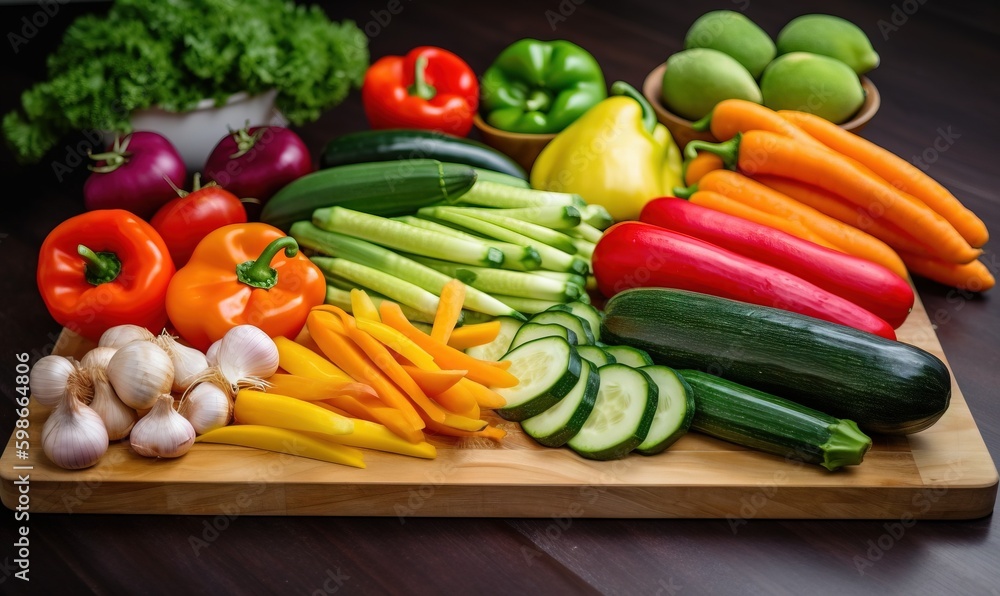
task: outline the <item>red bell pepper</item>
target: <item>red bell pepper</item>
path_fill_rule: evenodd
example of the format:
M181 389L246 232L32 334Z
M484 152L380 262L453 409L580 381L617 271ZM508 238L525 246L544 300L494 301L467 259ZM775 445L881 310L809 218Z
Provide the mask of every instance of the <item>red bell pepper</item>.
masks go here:
M366 115L372 129L409 128L437 130L465 137L470 132L474 115L478 109L479 89L477 77L469 65L456 55L446 50L430 46L423 46L414 49L405 56L388 56L378 59L366 72L362 88L362 99Z
M593 256L594 274L601 293L608 297L632 287L656 287L682 289L785 310L852 327L895 340L895 333L887 322L857 305L786 271L754 260L697 238L641 222L628 221L616 224L607 230L597 244Z
M679 198L668 197L654 200L646 204L640 215L641 221L689 235L793 274L815 285L852 302L885 320L894 328L898 328L906 319L914 303L914 293L908 282L884 266L861 258L824 247L779 230L738 217L694 204Z
M161 332L166 324L165 295L175 268L165 243L154 228L133 213L119 209L93 210L70 218L55 227L44 240L40 249L37 272L37 284L47 308L54 319L69 330L96 342L109 327L125 324L140 325L155 333Z

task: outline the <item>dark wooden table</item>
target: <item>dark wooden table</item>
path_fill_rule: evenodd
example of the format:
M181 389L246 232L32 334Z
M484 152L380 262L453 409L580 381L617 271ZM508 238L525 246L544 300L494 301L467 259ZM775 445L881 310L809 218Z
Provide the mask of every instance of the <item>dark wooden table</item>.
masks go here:
M902 531L884 521L751 521L734 532L725 520L638 520L462 519L330 518L30 515L30 584L17 579L14 512L0 511L0 593L73 593L385 593L515 593L535 589L555 593L678 594L942 594L1000 594L1000 529L995 517L963 522L922 521ZM995 74L1000 58L1000 13L992 0L943 3L910 0L863 2L748 0L702 3L558 0L450 4L376 0L329 7L330 16L368 24L372 57L402 53L419 44L441 45L459 53L480 73L503 47L520 37L567 38L593 51L610 80L623 79L638 87L647 72L680 48L684 30L701 13L713 7L743 10L773 35L792 17L809 12L833 12L857 22L870 36L883 62L870 76L881 90L882 107L864 135L907 158L923 156L931 172L1000 234L1000 169L997 165L1000 134L1000 81ZM59 332L41 302L33 280L37 251L46 233L61 220L81 211L82 166L59 183L51 167L66 151L55 152L36 167L19 167L5 149L0 155L4 201L0 218L2 361L0 419L4 442L14 427L14 354L28 351L34 360L48 352ZM996 296L970 297L933 283L917 281L919 291L994 460L1000 456L1000 406L996 397L1000 360L1000 312ZM106 4L65 4L16 54L7 43L0 51L0 110L13 108L21 91L44 75L44 60L74 16L106 8ZM299 131L315 153L335 134L366 128L357 92L348 101ZM3 32L16 31L41 8L35 4L0 9ZM990 244L984 261L998 275L997 248Z

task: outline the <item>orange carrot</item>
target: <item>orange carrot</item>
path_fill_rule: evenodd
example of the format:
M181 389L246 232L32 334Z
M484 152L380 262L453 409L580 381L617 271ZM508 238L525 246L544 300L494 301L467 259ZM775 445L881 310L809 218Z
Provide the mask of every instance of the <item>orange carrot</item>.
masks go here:
M412 443L418 443L424 440L424 434L410 423L401 411L386 405L378 399L365 397L359 398L348 396L338 396L323 401L327 404L336 407L354 417L382 424L391 430L395 434Z
M894 250L882 241L864 232L826 215L741 174L727 170L719 170L710 173L703 178L697 187L715 191L777 216L797 220L840 250L882 265L906 279L907 275L905 266Z
M461 370L427 370L411 365L403 364L402 367L427 395L432 397L456 385L465 375L467 371Z
M359 382L328 379L316 379L303 376L276 373L267 379L267 392L288 396L307 401L316 401L323 400L340 395L348 395L354 397L367 396L377 398L377 394L372 387Z
M718 169L722 169L724 166L722 159L716 155L706 152L699 152L695 157L684 162L684 183L689 186L696 183L706 174L711 171Z
M820 188L785 178L767 175L759 175L752 177L757 181L797 201L831 217L868 233L886 243L895 250L930 257L934 251L895 225L862 211L856 206Z
M375 364L367 355L342 332L342 321L332 313L313 309L307 317L307 325L313 338L326 356L356 380L362 381L373 387L381 400L386 404L401 411L412 426L419 429L426 425L414 406L401 391Z
M412 400L418 409L426 413L430 419L440 422L444 422L446 417L444 412L428 398L426 394L393 357L387 348L380 342L369 334L358 329L353 317L337 307L325 305L331 311L340 316L342 328L333 327L336 331L341 332L358 346L393 383L402 390L407 397Z
M468 418L480 419L481 414L480 408L471 391L465 385L461 386L456 384L446 390L435 395L433 399L447 410ZM473 382L472 385L478 385Z
M452 279L443 286L439 297L439 301L432 327L431 337L446 344L450 337L460 317L465 299L466 287L464 283L457 279Z
M822 144L808 133L784 118L775 111L760 104L740 99L730 99L719 102L714 108L711 115L710 128L713 136L720 141L729 140L739 133L745 133L752 130L767 131L785 136L807 144L822 146Z
M692 141L685 149L713 151L722 157L728 167L737 168L748 175L767 174L782 176L823 188L864 209L883 213L886 220L911 232L915 237L926 238L929 245L934 246L937 258L951 262L966 263L978 257L982 251L972 248L947 220L924 204L878 177L857 166L857 162L825 147L818 147L777 134L758 130L751 130L724 143L714 144ZM722 171L718 170L705 176L704 180Z
M913 273L943 284L965 290L976 292L986 291L995 285L995 278L988 268L978 259L965 264L956 264L905 253L901 253L901 257Z
M893 153L820 117L803 112L782 110L778 114L830 148L861 163L893 186L921 201L948 221L965 239L973 247L981 247L988 241L989 233L983 221L967 208L946 188L915 166Z
M712 190L698 190L688 199L692 203L726 213L783 231L803 239L840 252L844 251L830 243L799 221L777 216L746 203Z
M468 348L489 343L496 339L501 329L501 323L497 319L489 322L468 325L464 325L454 330L451 335L447 343L452 347L459 350L464 350Z
M431 355L439 366L448 369L468 371L467 378L487 386L496 387L512 387L518 384L518 379L502 368L485 363L432 338L414 327L405 317L397 304L389 301L383 301L380 306L380 314L384 323L403 333Z

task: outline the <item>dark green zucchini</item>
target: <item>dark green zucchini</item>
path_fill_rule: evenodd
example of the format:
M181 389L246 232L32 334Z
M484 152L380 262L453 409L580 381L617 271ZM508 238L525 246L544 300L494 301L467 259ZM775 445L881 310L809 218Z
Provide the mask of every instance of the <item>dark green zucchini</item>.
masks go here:
M259 219L285 231L296 221L310 220L315 209L338 206L370 214L389 217L411 214L422 207L463 194L473 186L478 176L472 168L459 164L448 164L429 159L408 161L404 170L399 164L385 162L344 165L317 171L295 180L278 191L265 205Z
M506 174L525 180L528 176L524 169L508 156L482 143L462 137L434 131L410 129L391 129L362 131L346 134L335 138L327 144L320 156L320 169L354 163L422 159L434 159L444 162L463 164Z
M928 428L942 416L949 404L951 392L950 371L940 359L921 349L833 323L790 312L682 290L645 288L624 291L608 301L602 326L602 341L629 345L647 351L657 363L673 367L700 370L766 392L783 397L840 418L854 420L864 431L891 434L909 434Z
M850 420L842 420L800 404L699 371L691 370L678 371L692 388L695 406L691 427L702 433L743 446L782 456L789 460L821 465L831 471L847 465L859 465L873 442Z

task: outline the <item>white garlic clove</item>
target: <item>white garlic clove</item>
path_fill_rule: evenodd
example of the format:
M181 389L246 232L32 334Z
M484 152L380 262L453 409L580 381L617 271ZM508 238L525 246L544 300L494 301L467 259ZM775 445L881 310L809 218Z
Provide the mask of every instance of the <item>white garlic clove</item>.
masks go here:
M117 350L117 348L107 347L96 347L87 352L81 360L79 365L85 369L98 368L96 369L106 370L109 363Z
M32 368L29 379L29 387L32 395L39 404L46 407L54 407L58 405L66 393L71 376L77 373L78 368L75 362L62 356L48 355L38 360Z
M125 438L138 420L138 416L135 410L129 407L120 400L107 380L99 379L95 381L94 396L90 406L101 418L104 423L109 439L115 441Z
M184 396L178 409L179 413L191 422L197 434L201 435L209 431L229 424L232 416L233 405L227 393L216 385L206 382L197 384Z
M138 340L145 341L154 341L155 335L143 327L129 324L125 324L109 328L102 335L98 342L98 346L103 347L108 347L116 349Z
M95 465L107 450L109 445L108 433L100 416L93 410L68 393L44 422L41 436L43 452L54 464L65 469L81 469Z
M184 455L193 445L196 435L194 428L189 421L174 410L174 400L168 393L156 398L153 408L148 414L137 422L130 433L130 445L140 455L146 457L174 458Z
M135 341L118 349L112 358L107 368L108 377L118 397L127 405L137 410L151 407L159 396L171 391L174 376L173 367L170 357L164 350L152 342L144 341Z
M200 350L181 344L172 336L165 332L158 337L156 342L171 358L174 369L173 391L178 392L186 391L194 382L203 377L210 367L206 357Z
M212 367L218 366L218 351L221 345L221 339L212 343L206 352L206 357L208 364Z
M277 372L279 361L278 350L273 340L262 330L252 325L241 325L232 328L223 336L218 352L218 367L225 378L234 388L246 386L262 387L262 381Z

